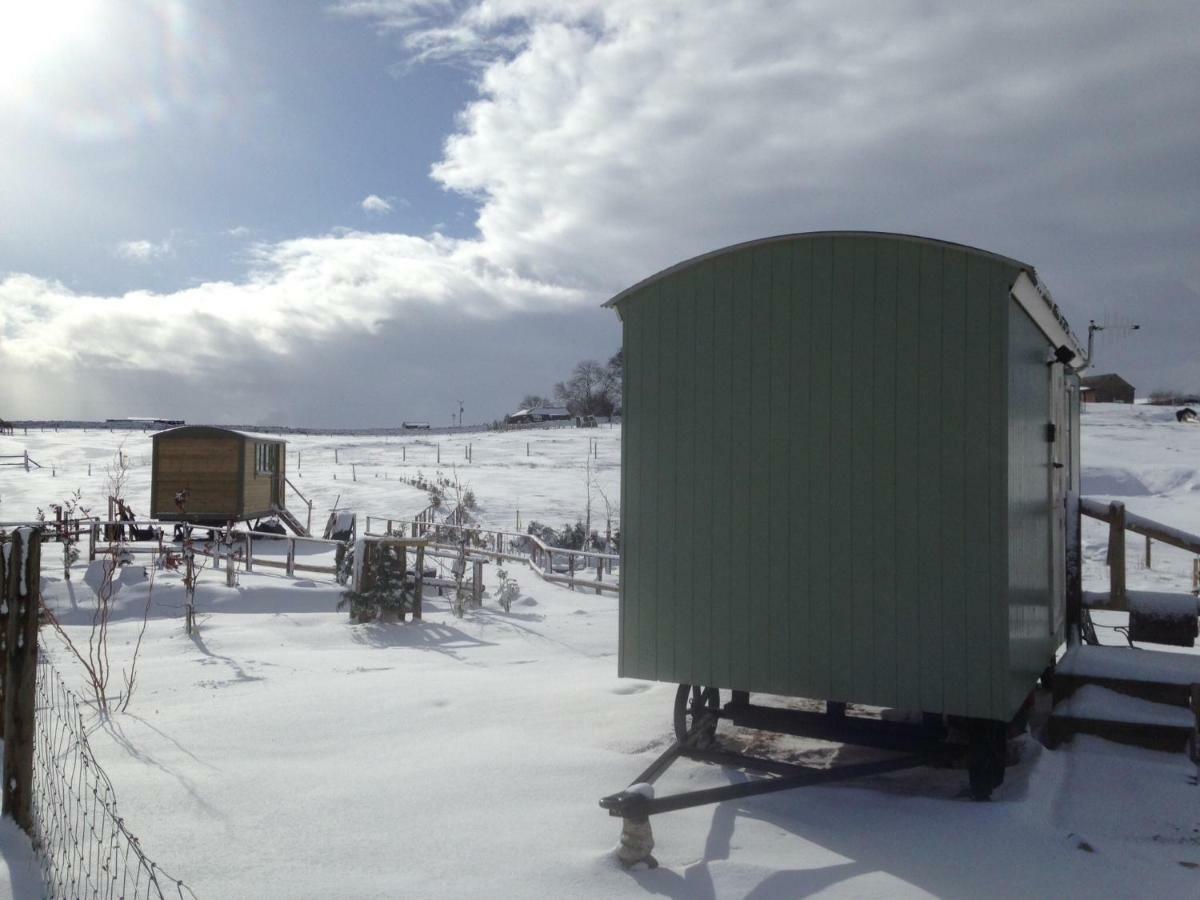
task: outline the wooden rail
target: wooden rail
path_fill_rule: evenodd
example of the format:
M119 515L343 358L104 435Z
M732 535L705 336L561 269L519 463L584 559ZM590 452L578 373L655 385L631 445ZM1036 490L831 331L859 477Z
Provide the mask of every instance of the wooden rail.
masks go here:
M469 550L499 560L526 562L538 576L547 581L601 593L619 593L619 577L614 576L613 568L619 566L620 556L616 554L552 547L534 535L482 528L476 526L432 522L427 508L410 522L400 518L366 517L366 534L376 534L370 530L373 521L386 523L386 534L405 535L410 529L413 536L427 537L432 533L435 537L431 546L454 546L435 540L444 533L466 537ZM595 577L582 577L582 573L595 569ZM605 581L606 572L611 580ZM556 562L564 568L559 569Z
M1146 538L1145 563L1148 568L1151 562L1151 541L1156 540L1200 556L1200 536L1128 512L1122 502L1114 501L1107 504L1088 498L1080 498L1079 513L1109 524L1108 563L1110 574L1109 600L1105 609L1125 610L1129 607L1126 585L1126 558L1125 551L1126 531L1141 534ZM1193 589L1200 587L1200 560L1193 560Z
M312 518L313 502L309 499L285 476L285 482L286 486L291 488L294 493L306 504L307 510L307 519L305 529L311 535L312 527Z

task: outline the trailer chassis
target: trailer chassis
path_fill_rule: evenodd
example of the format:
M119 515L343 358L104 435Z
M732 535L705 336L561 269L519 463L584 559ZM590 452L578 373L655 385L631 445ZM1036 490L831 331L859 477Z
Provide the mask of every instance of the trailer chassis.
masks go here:
M674 709L675 740L624 790L601 798L600 807L625 821L617 857L627 869L641 862L656 868L649 817L658 814L809 786L842 782L925 766L946 766L967 755L972 798L985 801L1003 779L1003 757L1008 725L990 720L958 720L965 742L953 740L942 717L925 715L920 723L887 721L846 715L845 704L828 701L824 713L751 704L748 692L734 691L730 701L721 706L718 689L679 685ZM889 751L898 754L881 760L825 767L806 766L722 749L714 745L715 729L722 718L735 726ZM739 783L656 797L651 786L679 759L743 769L771 776Z

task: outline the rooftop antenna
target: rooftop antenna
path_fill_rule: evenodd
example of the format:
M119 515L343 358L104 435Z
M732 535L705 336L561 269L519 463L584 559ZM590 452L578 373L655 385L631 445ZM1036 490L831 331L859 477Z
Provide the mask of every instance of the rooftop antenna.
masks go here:
M1092 367L1094 358L1093 352L1095 332L1109 330L1123 332L1132 332L1140 329L1140 325L1132 323L1121 322L1105 324L1098 324L1093 318L1089 323L1088 329L1087 358L1086 364L1077 371L1081 372Z

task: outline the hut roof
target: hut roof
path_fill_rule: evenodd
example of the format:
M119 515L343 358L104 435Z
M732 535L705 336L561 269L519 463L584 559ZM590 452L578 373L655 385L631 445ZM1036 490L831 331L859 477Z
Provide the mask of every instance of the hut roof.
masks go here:
M280 443L285 443L286 439L282 435L258 433L217 426L197 425L186 425L157 431L151 436L153 441L165 435L179 437L232 435L258 441L266 441Z
M1100 375L1083 376L1080 380L1085 389L1104 388L1132 388L1133 386L1119 375L1114 373L1105 373Z

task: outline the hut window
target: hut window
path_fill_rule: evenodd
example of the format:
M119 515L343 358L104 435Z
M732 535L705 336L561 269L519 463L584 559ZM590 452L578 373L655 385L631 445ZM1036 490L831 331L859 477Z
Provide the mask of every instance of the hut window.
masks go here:
M275 474L277 470L278 452L277 446L272 444L261 443L256 445L256 470L257 474Z

